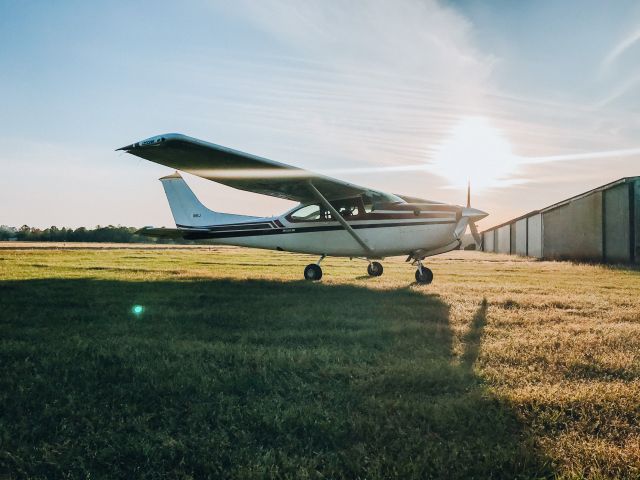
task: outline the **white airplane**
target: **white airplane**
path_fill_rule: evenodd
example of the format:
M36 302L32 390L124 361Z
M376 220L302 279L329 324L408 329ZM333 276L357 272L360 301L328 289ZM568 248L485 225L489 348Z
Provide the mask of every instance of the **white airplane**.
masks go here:
M179 134L172 133L156 136L118 149L148 160L242 190L297 201L299 205L277 217L257 217L216 212L208 209L200 202L178 172L161 179L176 225L176 229L145 227L138 233L153 237L169 237L193 240L208 239L214 243L320 255L319 262L306 266L303 278L314 281L322 278L321 261L327 256L360 258L369 262L367 273L372 276L382 276L383 266L376 260L403 255L417 267L415 278L421 284L430 284L434 273L421 262L427 257L447 252L459 247L465 230L469 226L477 245L480 239L475 223L489 214L470 207L470 191L467 196L467 208L365 188L332 178Z

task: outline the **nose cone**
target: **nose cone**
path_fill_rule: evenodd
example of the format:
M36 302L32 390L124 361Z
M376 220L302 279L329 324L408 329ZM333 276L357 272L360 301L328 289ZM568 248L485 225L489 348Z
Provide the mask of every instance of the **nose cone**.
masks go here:
M466 207L462 209L462 217L464 217L468 218L473 221L477 221L482 219L488 216L489 214L483 211L474 208L468 207Z

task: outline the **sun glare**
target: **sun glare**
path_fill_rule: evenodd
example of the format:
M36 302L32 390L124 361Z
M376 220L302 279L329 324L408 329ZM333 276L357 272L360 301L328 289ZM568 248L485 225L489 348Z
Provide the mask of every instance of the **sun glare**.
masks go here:
M517 169L520 158L513 154L509 143L500 130L496 129L485 117L466 117L457 124L443 142L435 148L429 170L447 180L449 185L453 187L463 187L469 179L474 190L504 185L509 182L509 178Z

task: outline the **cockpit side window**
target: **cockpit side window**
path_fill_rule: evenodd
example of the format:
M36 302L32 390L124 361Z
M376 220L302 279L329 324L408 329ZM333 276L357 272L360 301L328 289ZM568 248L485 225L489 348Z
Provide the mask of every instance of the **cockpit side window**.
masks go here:
M360 214L359 209L360 208L356 205L348 204L350 205L344 205L334 206L343 218L347 218L354 217L358 216Z
M365 207L361 198L354 198L334 202L332 202L332 206L339 212L342 217L346 219L349 218L359 217L366 212Z

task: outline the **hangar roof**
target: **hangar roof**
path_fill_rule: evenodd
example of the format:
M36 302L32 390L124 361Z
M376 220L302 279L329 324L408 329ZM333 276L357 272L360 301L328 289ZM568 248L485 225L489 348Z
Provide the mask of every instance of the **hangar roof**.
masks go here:
M632 176L630 177L624 177L617 180L595 188L583 193L574 196L538 210L535 210L485 230L481 233L489 232L514 223L522 219L530 217L534 215L547 212L565 205L581 198L583 198L597 192L609 189L620 184L632 182L640 180L640 176Z

